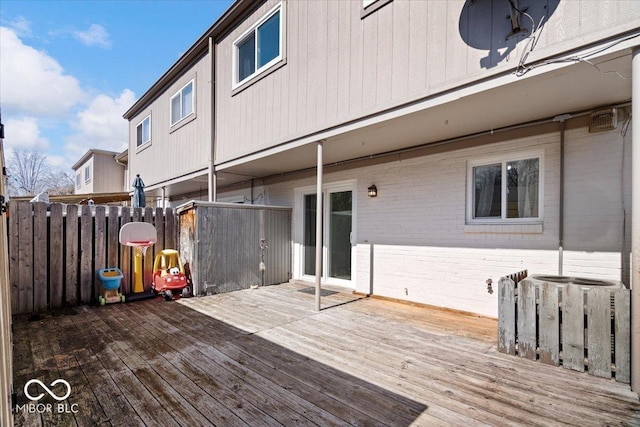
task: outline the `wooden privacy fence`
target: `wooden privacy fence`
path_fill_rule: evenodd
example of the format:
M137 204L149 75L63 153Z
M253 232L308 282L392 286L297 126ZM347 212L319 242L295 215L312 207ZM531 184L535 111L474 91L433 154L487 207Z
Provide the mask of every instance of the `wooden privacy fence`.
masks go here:
M585 290L579 285L560 286L556 283L543 282L538 283L526 277L516 282L509 277L502 277L499 282L499 314L498 351L556 366L561 365L566 368L588 373L597 377L611 378L624 383L630 383L630 291L626 289L615 289L604 287Z
M119 267L124 275L121 291L126 294L130 291L132 275L132 249L119 244L119 231L122 225L129 222L147 222L155 225L158 236L157 243L147 251L144 261L144 279L145 289L150 288L153 259L156 252L166 248L176 248L176 221L173 209L107 206L71 205L21 202L9 204L9 265L12 313L17 314L94 303L101 290L98 270L107 267Z

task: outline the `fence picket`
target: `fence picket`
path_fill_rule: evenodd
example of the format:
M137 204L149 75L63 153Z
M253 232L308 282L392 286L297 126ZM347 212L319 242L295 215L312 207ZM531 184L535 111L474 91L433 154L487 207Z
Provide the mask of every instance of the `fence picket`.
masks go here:
M81 244L80 253L80 304L87 304L91 303L94 272L93 271L93 245L94 241L93 236L93 215L91 206L84 204L81 208L81 216L80 239Z
M33 310L37 311L46 310L48 303L48 287L47 274L48 270L47 253L48 249L47 228L47 205L43 202L38 202L33 204L33 243L33 263L34 267L33 272Z
M119 265L121 266L121 270L123 274L123 279L121 285L121 292L124 294L129 294L131 290L131 280L132 276L131 267L131 247L120 245L118 236L118 241L120 249L120 260ZM118 234L119 236L119 229L127 223L131 222L131 210L128 206L121 209L120 226L118 229Z
M21 202L18 207L18 229L19 237L18 258L19 278L18 276L19 286L19 293L18 297L20 313L25 313L33 311L33 228L32 205L28 202Z
M535 286L530 280L524 279L518 285L518 292L517 301L518 305L517 314L518 346L518 353L521 357L536 361L536 315Z
M563 366L566 368L584 372L584 300L582 287L576 286L567 286L563 288L562 300L563 309L562 313L563 317L562 329L563 343L562 351L563 353Z
M610 289L594 288L587 291L587 336L588 358L588 371L590 375L607 378L611 378L611 296Z
M15 314L19 307L19 285L20 281L19 277L18 261L19 249L18 204L16 203L9 203L9 215L8 219L9 223L9 237L8 241L9 245L9 276L11 284L11 300L12 310Z
M107 257L107 267L115 267L119 265L119 240L118 242L119 234L119 210L117 206L110 206L108 210L107 237L107 246L108 250Z
M176 219L172 208L167 208L165 211L165 235L164 239L165 247L170 248L177 249L177 243L176 232L177 228L176 223Z
M539 334L540 362L557 366L559 365L559 347L560 343L559 328L558 287L552 283L545 282L539 291L540 293L539 316Z
M154 246L149 247L144 257L143 262L143 284L145 292L150 292L152 285L152 276L153 274L152 269L154 257L155 252L159 250L154 243ZM150 207L145 207L143 221L153 225L153 212L154 210Z
M50 308L57 309L63 307L63 271L64 267L63 228L63 210L61 204L55 203L50 205L49 238L49 278L50 288L49 304Z
M97 300L101 290L101 282L98 275L98 271L106 267L106 253L107 249L106 226L106 211L105 206L95 206L94 229L94 257L93 280L94 286L93 301Z
M65 220L65 229L66 241L65 246L66 272L64 280L65 288L65 305L74 306L78 304L78 262L79 258L78 235L78 205L68 205Z
M499 315L498 338L498 350L503 353L515 355L516 351L516 317L515 290L516 284L510 278L504 277L499 280L498 286L499 294Z
M166 249L164 242L164 235L165 231L164 222L164 214L162 208L156 208L155 212L154 223L157 233L157 241L155 247L155 252Z
M615 349L615 375L616 381L630 383L630 312L630 289L621 289L613 292L615 308L614 315Z

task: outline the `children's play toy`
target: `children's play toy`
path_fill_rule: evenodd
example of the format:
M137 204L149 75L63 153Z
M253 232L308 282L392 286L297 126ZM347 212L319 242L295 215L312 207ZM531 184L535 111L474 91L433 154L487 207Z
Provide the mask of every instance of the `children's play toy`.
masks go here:
M143 279L143 261L147 248L155 244L157 237L157 233L155 227L151 224L144 222L132 222L126 224L121 227L119 235L119 240L122 245L131 246L134 250L134 275L132 293L126 296L126 302L156 297L153 291L145 293Z
M125 302L125 296L118 292L123 275L118 268L105 268L98 271L98 275L102 283L102 291L99 297L99 304L103 306L108 303Z
M187 285L187 280L184 268L177 250L168 249L157 252L154 263L153 288L155 292L164 296L165 300L172 301L174 292L181 292L184 297L189 296L190 289Z

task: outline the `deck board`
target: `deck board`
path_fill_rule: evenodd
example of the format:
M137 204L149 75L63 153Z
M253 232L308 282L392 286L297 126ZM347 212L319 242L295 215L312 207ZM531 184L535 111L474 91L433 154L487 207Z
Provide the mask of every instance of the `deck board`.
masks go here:
M19 405L27 402L22 388L29 379L38 378L48 384L59 377L68 380L73 392L64 404L78 403L78 414L34 414L18 412L16 426L71 425L152 426L179 425L283 426L384 425L393 426L486 425L579 426L640 425L640 402L628 385L553 366L497 353L497 320L407 304L340 293L322 298L322 311L314 311L314 296L300 292L301 284L286 284L169 302L160 299L100 307L79 306L71 313L46 314L34 322L21 315L15 318L14 379Z

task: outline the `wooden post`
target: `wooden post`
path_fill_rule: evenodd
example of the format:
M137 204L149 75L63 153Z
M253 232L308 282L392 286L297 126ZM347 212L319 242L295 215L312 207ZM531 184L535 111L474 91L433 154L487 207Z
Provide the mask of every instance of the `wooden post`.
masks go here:
M11 316L12 296L12 283L10 283L8 250L9 246L7 240L8 235L7 230L7 215L5 211L0 211L0 395L2 398L0 401L0 425L12 426L14 422L11 405L11 394L14 390L13 384L13 351L11 326L12 322ZM2 134L2 125L0 122L0 172L5 170ZM5 182L6 177L5 173L0 173L0 195L7 197Z

